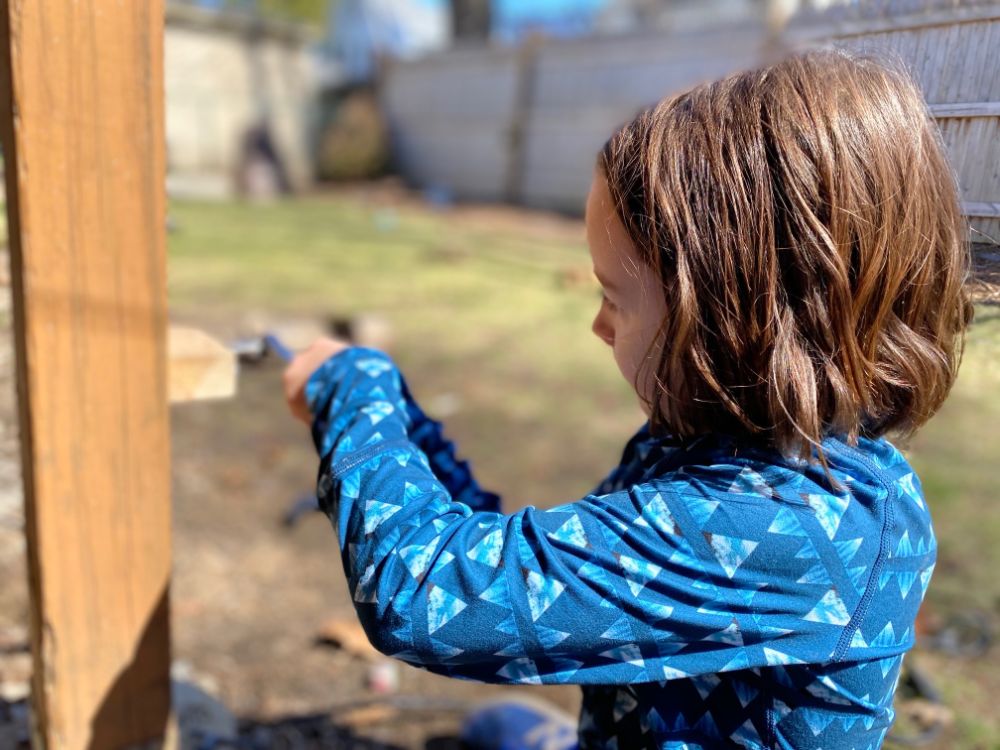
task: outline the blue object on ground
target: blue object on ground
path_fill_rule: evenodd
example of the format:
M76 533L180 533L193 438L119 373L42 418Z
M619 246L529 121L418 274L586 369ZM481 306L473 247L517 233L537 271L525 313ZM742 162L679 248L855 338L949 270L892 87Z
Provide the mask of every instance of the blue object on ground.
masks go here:
M488 702L474 709L464 721L460 737L463 743L472 750L572 750L577 747L577 723L574 717L544 702L521 695Z

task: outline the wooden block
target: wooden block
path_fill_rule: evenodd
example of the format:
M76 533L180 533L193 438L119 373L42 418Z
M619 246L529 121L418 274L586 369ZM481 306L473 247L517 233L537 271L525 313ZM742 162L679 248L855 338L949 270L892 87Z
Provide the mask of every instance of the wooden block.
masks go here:
M178 326L170 326L168 339L169 365L169 399L171 403L232 397L236 393L237 377L237 359L234 352L201 330Z
M164 737L169 719L170 464L167 390L163 70L163 0L121 0L95 3L58 0L11 0L0 4L0 131L5 159L28 557L33 668L32 693L35 749L121 748Z

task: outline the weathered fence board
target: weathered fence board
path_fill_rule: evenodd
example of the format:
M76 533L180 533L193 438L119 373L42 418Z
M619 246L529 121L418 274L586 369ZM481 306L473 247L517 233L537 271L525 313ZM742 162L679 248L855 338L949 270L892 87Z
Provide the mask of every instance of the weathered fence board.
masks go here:
M941 132L958 179L963 203L967 206L1000 201L1000 43L1000 5L968 8L959 7L895 19L898 28L887 27L884 20L872 24L875 30L864 34L858 26L832 36L837 45L882 56L902 63L920 86L934 116L938 119ZM974 242L1000 243L1000 218L967 212Z

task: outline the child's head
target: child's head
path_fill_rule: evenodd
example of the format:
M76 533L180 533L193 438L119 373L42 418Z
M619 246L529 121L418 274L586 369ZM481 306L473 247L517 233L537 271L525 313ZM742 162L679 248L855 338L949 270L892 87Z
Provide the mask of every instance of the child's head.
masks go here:
M596 273L607 288L593 331L613 347L622 374L634 384L654 427L686 437L716 431L755 436L791 455L807 456L825 435L909 433L925 422L942 403L956 376L963 331L972 314L963 286L970 262L954 179L919 91L906 76L876 63L837 52L812 52L695 88L641 114L612 137L600 154L587 209L588 236Z

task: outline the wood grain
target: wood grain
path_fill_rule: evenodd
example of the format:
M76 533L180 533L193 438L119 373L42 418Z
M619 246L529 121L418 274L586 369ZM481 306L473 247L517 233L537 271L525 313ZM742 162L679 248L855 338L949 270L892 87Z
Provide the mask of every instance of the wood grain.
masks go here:
M0 4L0 114L6 169L31 596L35 748L116 748L163 736L169 715L169 597L170 555L169 435L166 372L165 214L162 62L163 0L72 3L55 0L10 0Z

